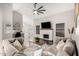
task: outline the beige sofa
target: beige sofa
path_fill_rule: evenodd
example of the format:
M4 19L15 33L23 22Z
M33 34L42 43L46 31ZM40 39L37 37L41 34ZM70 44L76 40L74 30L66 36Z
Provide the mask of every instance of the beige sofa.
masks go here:
M64 42L64 39L63 40L61 39L59 41L57 40L57 41L54 41L54 44L50 46L46 44L45 45L43 45L43 47L42 47L44 50L43 50L43 56L47 55L46 56L73 56L73 55L76 55L76 51L75 51L75 41L71 39L66 39L66 42ZM44 46L45 46L45 47ZM44 47L44 48L43 47Z
M13 41L12 40L9 40L10 39L2 40L0 41L0 56L40 56L42 54L42 50L41 47L31 42L30 44L30 46L28 46L26 44L23 44L21 45L20 42L18 40L15 40L13 39ZM30 52L28 52L29 50ZM29 55L29 53L31 54ZM31 52L33 52L31 53ZM14 41L14 42L13 42ZM26 42L27 43L27 42Z
M19 41L18 40L14 40L14 42L13 42L10 40L6 40L8 39L4 40L1 40L0 43L0 56L42 56L40 55L45 56L71 56L76 55L75 48L75 41L71 39L66 39L66 43L64 39L63 40L61 39L58 40L58 39L54 41L53 45L49 45L45 44L41 46L38 45L31 42L30 41L30 45L28 41L23 41L25 42L21 45Z

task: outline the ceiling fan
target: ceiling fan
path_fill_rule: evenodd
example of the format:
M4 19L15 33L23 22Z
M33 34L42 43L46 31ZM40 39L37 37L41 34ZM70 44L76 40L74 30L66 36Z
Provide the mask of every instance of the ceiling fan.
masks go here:
M37 3L34 3L33 15L34 14L39 14L37 15L42 14L44 14L44 12L47 11L42 8L45 6L39 6L41 7L37 8Z

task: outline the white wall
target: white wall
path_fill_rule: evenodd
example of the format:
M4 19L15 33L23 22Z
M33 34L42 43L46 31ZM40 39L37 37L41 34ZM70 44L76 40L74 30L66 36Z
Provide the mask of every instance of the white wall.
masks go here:
M34 28L33 23L33 19L32 19L25 15L23 15L23 28L25 40L28 40L33 41L33 39L34 37L33 38L34 32Z
M2 20L3 22L2 23L3 27L2 25L3 29L3 39L11 38L12 36L11 31L9 34L5 32L12 30L13 27L12 22L12 4L8 3L10 4L6 3L1 3L3 4L0 4L2 8L1 7L2 11L1 10L2 14ZM8 28L11 30L7 30L6 25L7 24L12 25Z
M76 32L75 30L74 40L75 39L78 51L78 56L79 54L79 16L78 14L77 23L77 28L75 28Z
M71 29L74 25L74 10L69 10L67 11L53 15L46 17L37 19L33 22L35 22L34 25L36 26L37 25L41 25L41 22L50 21L52 23L52 27L54 30L53 29L54 38L55 40L56 36L56 32L55 34L56 25L55 27L56 23L65 23L65 37L69 37L68 28L70 28ZM40 36L40 35L39 34L39 36Z
M2 7L0 3L0 40L2 40Z
M13 29L20 31L22 30L23 24L23 19L22 14L18 13L17 11L13 11Z
M18 12L22 15L23 19L22 20L23 20L23 32L24 32L24 38L25 40L31 40L32 41L33 40L33 35L32 35L34 33L34 26L33 26L33 17L32 17L33 16L32 13L33 12L32 9L33 9L33 5L29 3L28 5L27 3L23 3L24 4L20 3L20 4L15 4L15 3L13 4L13 10L14 10ZM30 8L31 6L32 8ZM31 15L32 15L32 16Z

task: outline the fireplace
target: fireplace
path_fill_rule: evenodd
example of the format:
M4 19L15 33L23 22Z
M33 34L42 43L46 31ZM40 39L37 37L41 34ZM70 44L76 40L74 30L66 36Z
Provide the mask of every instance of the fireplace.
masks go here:
M49 35L47 34L43 34L43 38L48 39L49 39Z

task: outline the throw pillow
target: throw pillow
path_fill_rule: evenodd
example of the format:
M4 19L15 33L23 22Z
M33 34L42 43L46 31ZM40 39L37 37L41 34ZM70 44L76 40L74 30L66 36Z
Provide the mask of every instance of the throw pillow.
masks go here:
M43 55L46 56L56 56L54 54L48 51L43 51Z
M67 52L69 55L72 55L74 49L74 45L70 42L66 42L65 46L63 47L63 51Z
M14 46L12 46L8 40L3 40L2 44L3 44L4 49L6 56L12 56L15 52L19 52L18 51Z
M57 46L56 45L57 50L62 50L65 44L62 39L61 42L60 40Z
M60 50L57 52L57 56L69 56L69 54L67 52Z
M15 48L19 50L22 50L23 48L19 41L17 39L16 41L12 43Z

